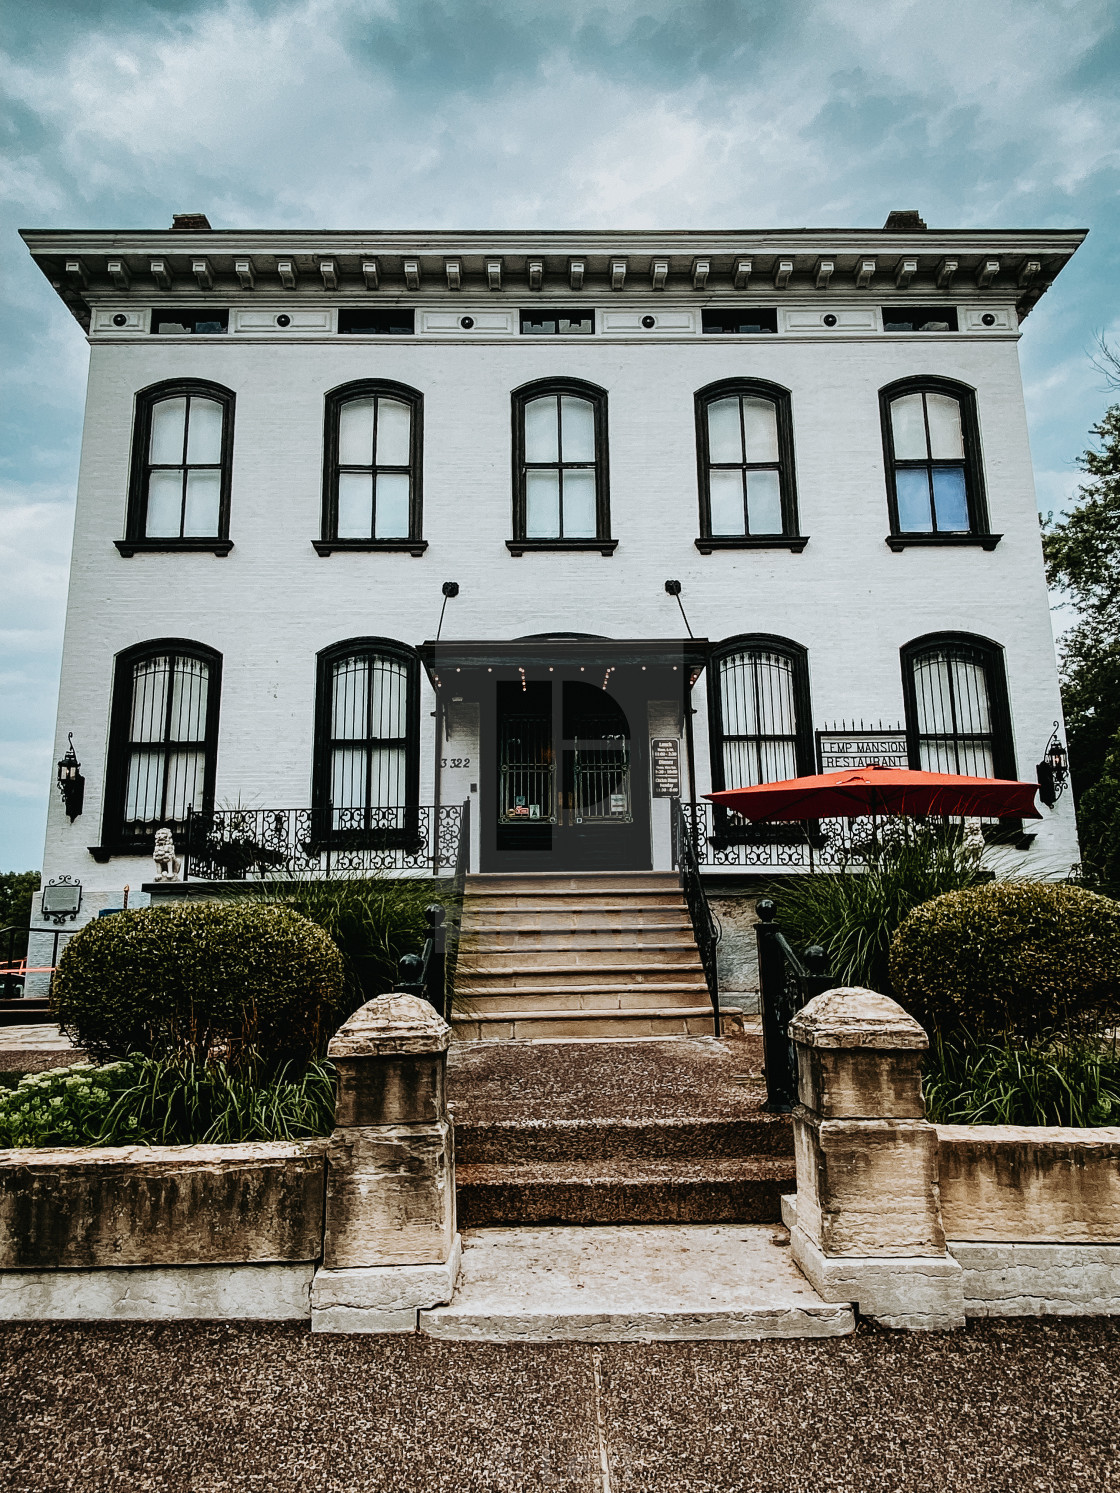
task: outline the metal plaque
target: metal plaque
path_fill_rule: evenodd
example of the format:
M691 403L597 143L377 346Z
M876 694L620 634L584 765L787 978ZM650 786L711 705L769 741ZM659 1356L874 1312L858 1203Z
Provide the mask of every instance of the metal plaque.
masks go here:
M856 769L874 764L892 768L908 768L909 760L906 731L902 730L866 730L817 731L817 742L819 771L823 773Z

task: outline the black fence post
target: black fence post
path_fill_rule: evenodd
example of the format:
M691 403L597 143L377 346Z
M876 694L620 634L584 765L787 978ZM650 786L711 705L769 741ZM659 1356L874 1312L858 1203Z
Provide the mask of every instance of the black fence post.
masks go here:
M425 908L425 916L428 926L428 939L426 943L424 975L426 998L439 1014L447 1020L446 963L446 913L442 904L431 904Z
M185 842L183 853L183 882L185 883L189 880L192 842L193 836L193 803L188 805L186 820Z
M797 1099L796 1057L788 1035L788 1025L793 1013L788 986L786 960L780 926L776 918L776 905L771 899L765 898L756 903L759 920L756 928L764 1054L764 1068L767 1090L766 1111L789 1113Z

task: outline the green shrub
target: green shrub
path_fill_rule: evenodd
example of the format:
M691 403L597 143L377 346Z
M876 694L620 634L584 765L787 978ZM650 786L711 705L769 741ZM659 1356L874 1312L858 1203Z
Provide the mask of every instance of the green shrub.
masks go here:
M913 910L900 927L891 946L891 978L897 999L929 1028L946 1033L961 1029L977 1034L1015 1033L1029 1038L1061 1027L1069 1031L1120 1015L1120 903L1065 883L994 883L949 893Z
M186 903L128 911L91 922L69 940L54 980L53 994L59 1022L78 1045L98 1059L136 1053L163 1058L220 1059L231 1065L303 1059L326 1048L343 998L344 974L342 956L325 932L291 908L239 901Z
M945 892L977 884L990 874L981 869L979 849L963 843L959 833L907 820L892 820L890 839L870 849L866 859L835 874L825 872L775 885L769 893L777 903L779 921L788 939L798 950L819 943L828 953L830 970L837 984L860 985L884 993L891 993L890 945L897 928L914 908Z
M1120 1124L1120 1058L1115 1049L1093 1040L1052 1040L1030 1045L983 1042L959 1033L954 1039L934 1041L928 1057L923 1085L928 1119L941 1124L999 1124L1091 1127Z
M284 1067L269 1076L253 1071L233 1070L220 1061L202 1065L186 1060L161 1061L136 1056L98 1068L87 1066L64 1068L24 1077L16 1088L0 1092L0 1147L221 1143L257 1140L296 1139L328 1134L333 1124L335 1083L332 1065L314 1062L301 1071Z
M428 931L423 909L434 902L449 902L451 884L416 878L363 877L355 878L339 877L278 884L263 882L255 885L246 899L249 903L265 901L294 909L327 932L343 956L346 980L345 1008L339 1011L339 1023L365 1002L395 988L398 962L404 954L420 954Z

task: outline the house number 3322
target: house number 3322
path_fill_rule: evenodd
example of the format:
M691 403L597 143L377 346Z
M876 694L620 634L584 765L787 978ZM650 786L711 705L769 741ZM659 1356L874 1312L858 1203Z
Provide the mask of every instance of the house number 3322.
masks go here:
M441 765L446 768L469 768L472 760L468 757L443 757L441 760Z

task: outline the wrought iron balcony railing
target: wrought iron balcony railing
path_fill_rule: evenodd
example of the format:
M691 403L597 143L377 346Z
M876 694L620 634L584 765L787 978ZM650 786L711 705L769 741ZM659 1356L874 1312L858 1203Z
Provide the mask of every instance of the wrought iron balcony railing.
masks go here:
M314 808L292 809L241 808L188 813L183 851L184 877L212 881L264 880L393 871L450 875L455 867L462 834L463 808L460 804L363 809Z

